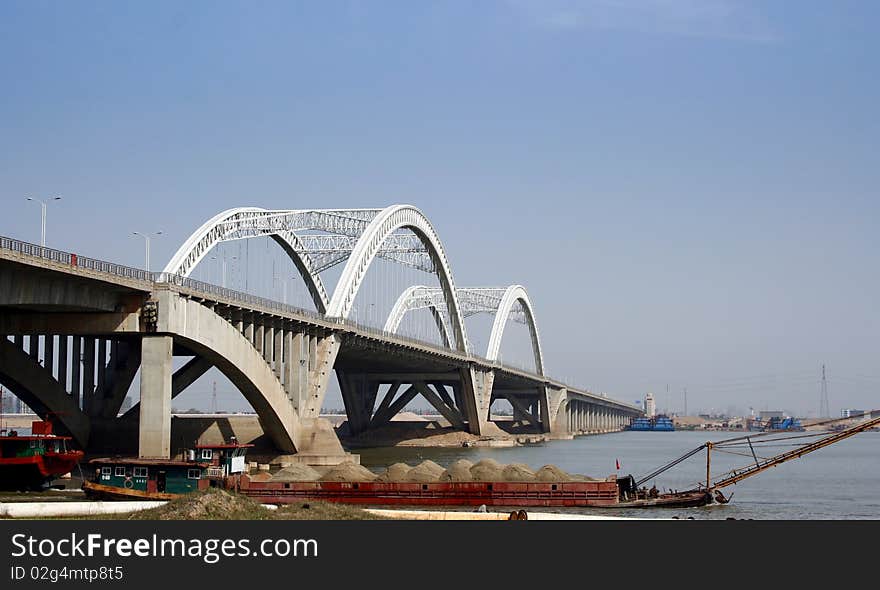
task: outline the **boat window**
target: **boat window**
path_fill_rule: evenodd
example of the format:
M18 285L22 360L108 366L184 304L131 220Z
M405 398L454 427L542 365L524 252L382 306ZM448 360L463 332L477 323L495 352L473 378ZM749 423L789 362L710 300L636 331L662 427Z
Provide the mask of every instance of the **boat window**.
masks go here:
M202 472L198 469L188 469L187 475L188 479L200 479L201 473Z
M147 477L148 475L148 468L146 467L135 467L134 470L134 477Z
M213 455L213 451L210 449L202 449L201 454L201 458L204 459L212 459Z
M111 474L111 468L109 467L102 467L101 470L101 474L104 476L110 476Z
M115 476L120 477L124 477L125 475L125 467L122 467L119 466L115 467Z

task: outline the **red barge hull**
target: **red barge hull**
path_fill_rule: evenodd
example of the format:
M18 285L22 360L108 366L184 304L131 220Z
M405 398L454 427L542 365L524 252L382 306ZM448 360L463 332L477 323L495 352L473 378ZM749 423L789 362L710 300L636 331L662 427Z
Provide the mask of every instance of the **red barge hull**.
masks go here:
M271 504L285 504L313 500L366 505L469 506L563 507L618 506L618 488L615 481L572 482L559 483L529 482L433 482L429 483L353 482L294 482L252 481L246 476L242 476L238 488L239 492L262 503Z

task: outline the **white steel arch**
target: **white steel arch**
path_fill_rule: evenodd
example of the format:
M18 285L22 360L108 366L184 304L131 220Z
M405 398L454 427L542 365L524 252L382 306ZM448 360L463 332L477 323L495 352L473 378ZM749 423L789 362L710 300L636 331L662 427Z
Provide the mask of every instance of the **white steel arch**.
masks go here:
M399 230L406 229L416 234L425 246L431 258L443 292L447 312L452 324L452 332L457 350L468 353L468 346L463 318L459 307L451 270L446 255L439 237L429 221L419 209L410 205L394 205L384 209L374 217L357 242L347 262L325 313L332 317L347 318L367 270L386 240Z
M500 350L504 327L510 319L529 326L530 334L537 372L543 376L543 359L537 324L531 303L525 288L520 285L513 285L506 288L456 288L456 298L463 317L467 317L481 313L492 313L495 317L486 355L487 360L497 361ZM397 300L388 317L384 327L385 332L396 333L403 318L409 311L428 308L433 314L442 338L447 338L448 328L442 309L443 292L439 288L423 286L414 286L405 290Z
M182 244L162 272L188 277L200 261L220 242L259 236L269 236L282 247L299 271L319 312L325 313L329 299L323 283L317 273L313 271L313 265L311 259L297 234L277 224L265 222L266 217L272 213L262 208L248 207L240 207L226 210L209 219Z
M486 356L489 360L496 361L499 353L504 330L508 318L513 310L515 304L520 303L529 327L535 361L536 372L540 375L544 375L543 357L541 349L538 327L535 318L532 305L528 295L524 287L520 285L511 285L505 290L495 316Z
M450 347L449 332L446 321L441 311L441 307L437 300L436 294L442 295L442 290L422 285L408 287L398 298L387 319L384 328L384 332L396 333L403 318L411 310L429 308L437 327L443 344L448 348Z

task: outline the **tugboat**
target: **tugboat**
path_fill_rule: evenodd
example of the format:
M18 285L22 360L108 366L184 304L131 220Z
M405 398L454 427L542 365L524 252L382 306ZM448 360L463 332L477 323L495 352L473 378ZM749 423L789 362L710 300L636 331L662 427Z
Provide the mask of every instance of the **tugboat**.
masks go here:
M31 435L19 435L16 430L9 430L5 436L0 437L0 490L42 490L49 486L56 477L70 473L83 457L85 453L70 448L71 437L52 434L52 422L40 420L32 422Z
M185 451L180 459L150 459L127 457L109 457L92 459L88 464L91 468L90 479L83 480L82 489L88 498L109 500L172 500L187 493L214 487L237 489L239 476L246 471L244 457L247 449L254 445L238 443L234 438L230 442L221 444L197 444Z

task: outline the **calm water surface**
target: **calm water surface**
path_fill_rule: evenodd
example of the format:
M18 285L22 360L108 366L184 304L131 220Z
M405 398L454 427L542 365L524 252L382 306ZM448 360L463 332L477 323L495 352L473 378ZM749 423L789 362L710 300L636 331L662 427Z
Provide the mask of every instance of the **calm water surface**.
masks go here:
M868 431L761 473L724 490L725 495L733 494L731 504L685 509L570 509L580 513L648 518L691 517L695 519L820 520L880 519L880 433ZM615 473L615 459L620 461L620 475L633 474L637 479L709 440L715 441L740 436L736 433L711 433L688 431L671 432L623 432L510 448L391 448L357 449L363 465L375 471L399 461L413 465L427 458L445 466L458 459L478 460L488 456L502 463L524 463L535 469L552 462L568 472L600 477ZM705 452L701 452L656 478L655 483L659 489L686 489L705 479ZM746 464L749 458L712 452L713 475ZM771 456L792 447L765 447L758 455Z

